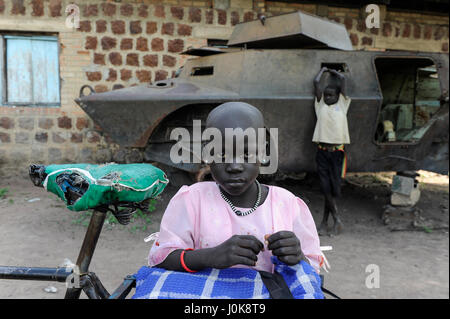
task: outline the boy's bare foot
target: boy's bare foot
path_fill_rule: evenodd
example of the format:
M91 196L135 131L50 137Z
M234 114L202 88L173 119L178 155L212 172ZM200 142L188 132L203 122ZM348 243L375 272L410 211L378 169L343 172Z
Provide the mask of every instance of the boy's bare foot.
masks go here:
M320 236L324 236L328 234L328 226L327 224L322 222L318 228L317 227L318 235Z
M336 236L342 233L343 229L343 224L338 218L334 223L332 230L330 234L334 236Z

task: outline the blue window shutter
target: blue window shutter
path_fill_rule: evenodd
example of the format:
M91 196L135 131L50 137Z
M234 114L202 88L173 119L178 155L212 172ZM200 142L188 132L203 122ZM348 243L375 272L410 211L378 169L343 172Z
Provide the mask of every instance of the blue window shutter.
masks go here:
M47 103L54 104L59 103L59 81L58 58L58 49L56 41L48 41L34 40L33 38L32 45L32 52L33 88L33 99L34 103Z
M4 62L5 58L3 55L4 49L3 42L4 40L2 36L0 34L0 105L2 105L4 101L3 96L4 98L4 89L5 91L4 84L4 78L3 80L4 74Z
M7 43L6 65L7 69L7 97L9 105L15 103L37 105L59 105L60 101L59 66L59 60L58 43L56 37L51 37L39 36L33 37L5 36Z
M31 40L28 38L7 38L6 66L7 68L7 97L9 103L32 103L31 97L32 95L32 82L31 47Z

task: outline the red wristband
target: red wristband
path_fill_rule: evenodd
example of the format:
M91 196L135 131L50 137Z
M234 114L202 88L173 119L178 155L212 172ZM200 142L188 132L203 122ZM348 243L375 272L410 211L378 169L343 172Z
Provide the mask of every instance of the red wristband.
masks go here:
M192 273L196 272L196 271L189 269L186 265L184 261L184 255L186 251L190 251L194 250L191 248L187 248L189 249L186 249L181 252L180 259L181 264L185 271L186 270L188 272Z

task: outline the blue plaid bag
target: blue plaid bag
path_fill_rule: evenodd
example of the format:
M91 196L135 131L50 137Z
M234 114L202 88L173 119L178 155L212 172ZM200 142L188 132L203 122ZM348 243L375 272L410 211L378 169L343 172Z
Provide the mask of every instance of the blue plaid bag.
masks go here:
M269 299L270 295L258 271L248 268L206 269L193 273L171 271L160 268L144 266L135 274L136 280L136 292L132 299ZM321 287L321 279L312 267L304 261L294 266L289 266L279 261L277 257L272 257L272 261L275 265L275 271L283 277L295 299L324 299Z

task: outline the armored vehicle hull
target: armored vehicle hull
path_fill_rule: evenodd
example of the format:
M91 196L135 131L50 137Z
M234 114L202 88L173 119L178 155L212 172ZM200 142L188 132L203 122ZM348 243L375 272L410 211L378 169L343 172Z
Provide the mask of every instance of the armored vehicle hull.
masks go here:
M176 127L185 127L192 131L193 120L202 120L203 125L209 110L226 101L243 101L251 104L262 110L267 128L278 128L278 171L285 173L307 172L315 170L315 146L311 141L316 121L313 82L315 76L323 66L336 69L347 77L347 92L352 101L347 115L351 142L346 148L348 160L348 171L363 172L415 170L423 169L440 173L448 173L448 54L394 51L361 51L326 49L254 49L242 48L233 52L222 51L188 60L178 77L146 85L127 88L80 97L76 101L83 109L116 143L125 148L136 148L144 152L144 161L159 162L191 172L197 172L202 168L202 163L173 163L169 156L171 148L176 141L170 139L170 131Z

